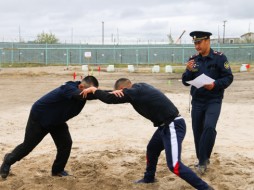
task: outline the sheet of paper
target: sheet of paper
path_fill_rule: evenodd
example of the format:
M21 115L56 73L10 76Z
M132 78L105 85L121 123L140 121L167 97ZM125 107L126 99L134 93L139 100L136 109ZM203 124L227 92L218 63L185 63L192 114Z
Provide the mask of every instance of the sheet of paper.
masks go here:
M192 85L196 87L197 88L203 87L204 85L213 83L214 81L214 79L213 79L208 76L204 74L201 75L197 77L193 80L189 81L186 81L187 83Z

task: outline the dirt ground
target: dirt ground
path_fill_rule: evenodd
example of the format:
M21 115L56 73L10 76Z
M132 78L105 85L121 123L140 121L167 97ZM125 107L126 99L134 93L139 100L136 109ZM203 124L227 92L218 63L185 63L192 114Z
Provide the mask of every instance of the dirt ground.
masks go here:
M52 138L48 136L26 157L12 166L11 175L5 180L0 179L0 190L28 190L32 189L63 190L128 190L132 189L141 190L164 190L169 189L176 190L188 190L194 189L167 169L164 152L160 158L156 175L158 182L154 184L140 185L133 184L134 180L141 178L145 169L145 156L146 146L155 129L150 122L137 114L129 104L117 105L107 105L95 99L86 104L80 115L68 121L73 141L72 153L66 168L73 176L65 178L50 177L51 166L55 156L55 148ZM202 178L218 190L254 190L254 140L253 120L254 116L254 69L249 72L235 73L233 83L226 91L221 115L217 127L218 135L208 171ZM22 142L24 137L25 127L31 106L38 98L67 81L73 80L73 72L77 74L77 80L88 73L82 72L81 67L68 67L58 66L54 67L14 68L2 68L0 74L0 163L6 153ZM97 77L100 83L100 89L112 89L115 80L121 77L127 77L133 82L146 82L156 87L166 94L177 106L186 120L188 129L183 145L182 159L185 164L193 169L193 164L196 160L191 125L191 120L189 110L189 87L182 86L181 79L181 74L171 73L151 73L148 68L140 68L133 74L122 68L112 73L93 71L93 75Z

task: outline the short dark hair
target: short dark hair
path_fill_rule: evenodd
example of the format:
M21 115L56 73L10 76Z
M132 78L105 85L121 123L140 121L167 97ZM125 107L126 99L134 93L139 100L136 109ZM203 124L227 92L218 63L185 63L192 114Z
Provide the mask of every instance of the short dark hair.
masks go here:
M97 79L93 76L86 76L85 79L84 77L82 81L84 81L89 84L94 86L97 87L99 86L99 83Z
M121 78L119 79L115 82L114 89L117 89L122 85L127 82L129 82L127 83L131 82L129 79L125 78Z

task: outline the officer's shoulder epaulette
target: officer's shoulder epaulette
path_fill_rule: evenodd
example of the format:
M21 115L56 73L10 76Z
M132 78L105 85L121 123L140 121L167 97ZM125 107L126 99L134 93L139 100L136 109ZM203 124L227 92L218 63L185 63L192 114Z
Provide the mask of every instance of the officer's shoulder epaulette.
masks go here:
M224 54L222 52L214 51L213 54L217 55L221 55L220 56Z
M193 59L199 55L198 53L196 54L195 54L191 56L190 55L190 59Z

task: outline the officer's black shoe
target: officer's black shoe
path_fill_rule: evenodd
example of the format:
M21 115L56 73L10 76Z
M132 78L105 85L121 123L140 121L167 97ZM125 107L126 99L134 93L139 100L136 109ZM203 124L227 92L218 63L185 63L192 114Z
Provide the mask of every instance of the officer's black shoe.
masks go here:
M52 176L64 177L69 176L71 175L66 171L64 170L62 171L57 173L53 173L52 171Z
M3 160L3 162L0 169L0 174L3 179L7 178L7 177L9 174L11 165L9 164L8 164L7 160L7 156L10 154L6 154Z
M199 165L199 162L197 162L194 164L194 168L197 169L198 169ZM206 162L206 166L210 164L210 160L208 159Z
M207 169L207 165L211 164L210 163L210 160L208 159L205 163L205 164L200 165L202 164L195 164L194 167L200 175L204 175Z
M199 165L197 169L198 173L202 175L204 175L207 169L207 166L205 165Z
M149 179L149 180L145 178L143 178L134 182L136 184L149 183L154 183L157 181L154 179Z

